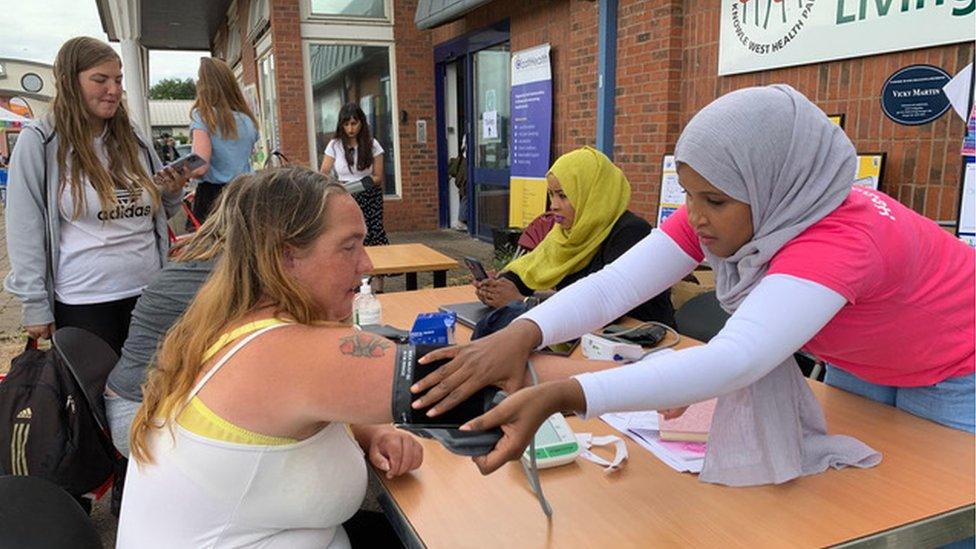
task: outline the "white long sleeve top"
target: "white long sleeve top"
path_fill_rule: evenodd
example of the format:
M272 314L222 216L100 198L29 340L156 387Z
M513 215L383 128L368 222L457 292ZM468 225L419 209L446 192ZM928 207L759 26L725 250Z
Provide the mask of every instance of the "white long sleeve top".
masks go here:
M594 417L607 412L659 409L681 406L705 400L746 387L766 375L820 331L847 302L840 294L822 285L790 275L774 274L764 278L729 319L723 329L707 344L659 356L652 355L635 363L599 372L574 376L582 386L586 399L586 417ZM664 232L657 230L602 270L566 288L522 317L537 324L543 335L543 346L575 338L602 326L624 314L634 306L663 291L692 271L697 264Z

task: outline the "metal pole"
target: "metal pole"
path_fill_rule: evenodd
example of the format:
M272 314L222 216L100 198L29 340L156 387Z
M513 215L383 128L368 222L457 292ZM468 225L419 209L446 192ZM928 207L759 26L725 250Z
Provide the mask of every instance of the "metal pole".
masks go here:
M597 99L597 125L596 148L602 151L608 158L613 159L614 137L614 123L616 80L617 9L618 5L617 0L599 0L598 82Z

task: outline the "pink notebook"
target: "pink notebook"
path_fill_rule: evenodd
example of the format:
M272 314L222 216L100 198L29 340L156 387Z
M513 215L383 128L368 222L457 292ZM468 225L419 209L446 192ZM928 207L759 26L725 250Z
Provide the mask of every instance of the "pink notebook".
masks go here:
M716 399L690 405L681 417L668 420L659 414L659 424L660 440L665 441L675 441L706 442L716 403Z

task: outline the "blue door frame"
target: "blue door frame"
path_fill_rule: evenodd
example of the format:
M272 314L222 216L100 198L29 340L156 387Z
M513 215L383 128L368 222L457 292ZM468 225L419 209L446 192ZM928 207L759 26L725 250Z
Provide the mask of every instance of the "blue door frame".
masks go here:
M468 233L481 239L490 241L491 235L478 230L474 189L476 183L491 184L499 180L504 180L504 187L508 186L509 170L475 169L473 147L475 142L474 95L473 54L480 50L509 41L509 20L504 20L483 29L469 33L434 47L436 117L437 161L439 211L439 225L443 228L449 225L449 178L447 174L447 138L446 131L444 85L447 64L458 61L464 65L464 94L465 124L462 129L466 145L467 181L467 205Z

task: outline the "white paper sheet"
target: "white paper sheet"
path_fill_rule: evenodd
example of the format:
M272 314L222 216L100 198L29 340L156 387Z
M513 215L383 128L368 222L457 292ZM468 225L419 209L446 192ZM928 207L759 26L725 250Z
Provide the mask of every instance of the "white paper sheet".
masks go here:
M658 416L656 411L643 411L641 412L609 413L601 416L602 420L630 438L649 451L674 470L681 472L700 473L703 465L704 455L692 449L703 445L666 442L662 442L659 437L658 424Z
M969 113L968 111L969 107L972 73L973 69L971 64L969 64L956 74L942 89L948 98L953 108L957 114L962 120L966 121ZM972 98L976 100L976 89Z

